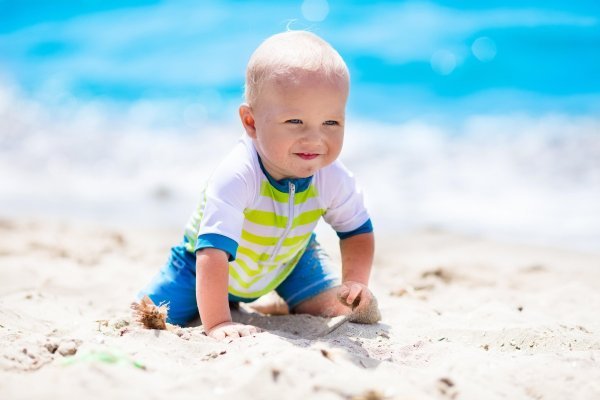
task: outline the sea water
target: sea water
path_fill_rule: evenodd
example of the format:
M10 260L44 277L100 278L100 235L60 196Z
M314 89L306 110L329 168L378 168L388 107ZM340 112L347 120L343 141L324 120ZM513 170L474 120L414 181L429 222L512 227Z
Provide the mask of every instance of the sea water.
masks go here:
M600 251L600 16L597 2L459 2L366 2L358 1L214 2L102 1L68 2L6 1L0 2L0 216L67 216L146 225L182 226L196 204L202 183L243 132L236 116L243 90L244 66L253 49L268 35L288 29L310 29L330 41L347 61L352 77L343 160L355 173L379 233L390 235L426 226L510 240Z

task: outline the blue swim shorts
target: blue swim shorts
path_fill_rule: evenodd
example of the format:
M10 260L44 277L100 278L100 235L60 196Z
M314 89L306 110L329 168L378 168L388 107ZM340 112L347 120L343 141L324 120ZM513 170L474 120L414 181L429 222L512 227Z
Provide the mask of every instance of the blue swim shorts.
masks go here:
M169 307L168 318L169 323L183 326L199 316L196 300L196 256L185 249L183 244L172 248L170 256L168 261L145 288L137 294L138 301L145 295L149 296L155 304L162 304L167 303ZM304 253L290 275L276 288L276 292L285 300L291 310L304 301L340 284L340 278L329 257L319 244L313 234ZM257 299L242 298L229 294L229 302L250 302Z

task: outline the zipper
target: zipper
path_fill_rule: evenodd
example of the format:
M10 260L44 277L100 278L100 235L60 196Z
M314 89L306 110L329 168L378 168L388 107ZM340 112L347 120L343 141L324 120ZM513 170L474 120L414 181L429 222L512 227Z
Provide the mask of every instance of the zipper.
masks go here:
M288 222L284 231L273 252L269 261L273 261L276 256L279 252L287 235L288 235L292 227L293 222L294 218L294 212L295 190L296 188L294 183L289 182L289 195L288 206L289 210L288 215Z

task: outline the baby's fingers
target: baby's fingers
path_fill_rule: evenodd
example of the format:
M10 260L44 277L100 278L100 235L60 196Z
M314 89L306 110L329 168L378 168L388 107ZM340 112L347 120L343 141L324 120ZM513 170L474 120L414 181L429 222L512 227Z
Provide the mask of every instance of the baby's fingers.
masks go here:
M231 328L226 330L226 336L229 338L238 338L245 335L242 334L242 329L235 327L236 328Z
M250 330L250 333L253 334L257 334L262 332L262 328L261 330L259 327L253 326L249 326Z
M211 337L214 339L219 340L224 340L226 336L226 332L225 331L220 329L216 329L216 330L210 332L209 335Z
M345 303L348 295L349 295L350 291L349 287L346 285L342 285L339 290L338 293L338 299L344 303Z
M360 301L360 295L362 291L362 287L359 285L355 284L350 286L348 295L345 299L347 305L354 307L356 306L355 302L358 298Z
M240 337L247 336L251 336L261 332L262 331L258 328L254 326L249 325L245 325L242 329L239 330L239 335Z

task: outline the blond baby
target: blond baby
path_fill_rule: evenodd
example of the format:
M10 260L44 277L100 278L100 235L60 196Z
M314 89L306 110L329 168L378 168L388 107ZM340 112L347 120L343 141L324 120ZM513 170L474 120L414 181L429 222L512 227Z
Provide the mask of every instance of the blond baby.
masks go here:
M351 172L338 159L343 146L346 103L349 91L349 74L343 59L327 42L310 32L292 31L271 36L256 49L247 65L245 103L240 106L239 115L245 132L231 151L223 159L204 188L199 206L187 225L182 243L172 248L168 262L138 296L148 295L156 304L169 303L169 322L183 325L200 315L206 334L218 339L251 335L260 331L257 327L231 322L230 302L251 302L274 290L285 300L291 312L325 316L349 315L358 322L375 323L379 318L376 301L368 286L374 251L374 239L371 221ZM317 241L314 230L321 217L333 227L340 239L342 270L341 277Z

